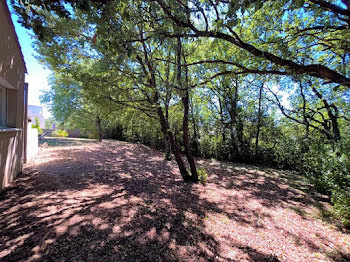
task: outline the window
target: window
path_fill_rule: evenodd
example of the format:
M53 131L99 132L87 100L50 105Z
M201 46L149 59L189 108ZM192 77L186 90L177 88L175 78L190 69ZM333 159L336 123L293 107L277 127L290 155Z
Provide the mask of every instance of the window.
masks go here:
M6 111L7 107L6 103L7 101L7 92L6 88L4 88L0 86L0 127L4 128L8 124L6 123L7 109Z

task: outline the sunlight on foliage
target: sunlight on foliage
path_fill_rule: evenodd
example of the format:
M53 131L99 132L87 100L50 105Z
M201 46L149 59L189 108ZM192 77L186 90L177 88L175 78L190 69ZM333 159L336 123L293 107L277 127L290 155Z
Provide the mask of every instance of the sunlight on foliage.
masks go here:
M68 135L67 131L63 130L56 130L52 132L52 136L57 137L67 137Z

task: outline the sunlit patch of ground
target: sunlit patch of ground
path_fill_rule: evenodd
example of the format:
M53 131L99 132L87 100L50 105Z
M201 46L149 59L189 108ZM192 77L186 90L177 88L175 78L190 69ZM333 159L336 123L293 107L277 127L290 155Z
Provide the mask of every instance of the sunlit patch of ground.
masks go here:
M42 148L36 159L25 168L25 172L7 189L0 194L0 261L348 261L350 252L350 236L333 225L320 219L317 215L319 208L327 205L311 197L310 187L302 178L293 173L198 159L198 164L207 169L209 175L207 185L183 183L174 162L163 161L162 153L140 145L108 141L97 143L90 140L80 143L75 140L56 139L56 147L47 146Z

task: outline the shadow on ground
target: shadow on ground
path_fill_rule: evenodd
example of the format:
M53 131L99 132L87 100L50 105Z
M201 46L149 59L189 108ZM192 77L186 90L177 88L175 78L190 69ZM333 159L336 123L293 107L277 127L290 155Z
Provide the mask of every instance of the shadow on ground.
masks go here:
M48 147L67 146L71 146L87 144L96 142L96 140L90 139L74 138L70 138L50 137L43 137L39 142L40 146L45 146L43 147L50 146Z
M290 207L304 210L313 200L299 189L294 189L280 176L242 167L224 167L217 163L199 161L209 171L209 181L206 186L184 183L181 179L174 162L163 161L161 153L139 145L117 142L78 144L68 142L69 146L43 149L35 162L29 166L11 187L0 193L0 261L310 261L312 257L332 261L340 261L347 259L349 245L342 246L340 242L350 240L348 236L314 219L293 211Z

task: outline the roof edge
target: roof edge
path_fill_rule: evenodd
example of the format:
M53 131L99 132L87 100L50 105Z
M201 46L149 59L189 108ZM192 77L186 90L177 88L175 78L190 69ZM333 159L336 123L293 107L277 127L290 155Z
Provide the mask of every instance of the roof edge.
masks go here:
M23 54L21 46L19 42L19 41L15 27L12 20L11 13L7 4L7 1L5 0L4 3L5 8L5 12L7 12L10 26L12 27L13 33L14 31L16 41L15 41L20 52L22 61L25 69L25 73L28 73L25 60Z

